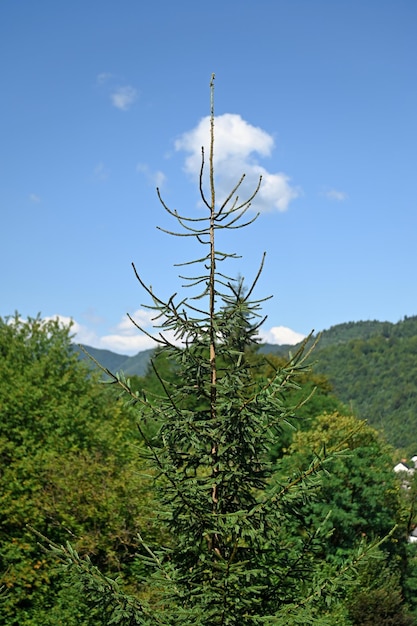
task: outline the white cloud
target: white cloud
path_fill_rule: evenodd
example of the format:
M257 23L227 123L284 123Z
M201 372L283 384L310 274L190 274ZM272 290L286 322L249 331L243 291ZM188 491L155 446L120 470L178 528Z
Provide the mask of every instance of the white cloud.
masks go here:
M134 321L141 327L147 330L153 327L153 323L152 319L157 313L142 309L137 309L131 316ZM137 333L137 329L129 318L127 316L122 318L122 319L116 327L119 332L127 336L131 336Z
M126 315L116 326L113 333L100 337L98 343L90 344L96 347L132 355L144 350L157 347L157 343L149 336L140 332ZM304 339L305 335L283 326L277 326L260 333L261 342L283 345L295 345ZM154 328L152 319L156 313L142 309L139 309L131 316L139 326L147 331L152 337L158 337L159 332L158 328ZM171 333L164 333L165 337L174 343L176 343Z
M137 97L137 93L136 89L129 85L117 88L111 95L111 100L113 105L120 110L124 111L128 110L133 103Z
M281 326L276 326L266 331L260 332L260 337L262 342L267 343L282 345L294 345L305 339L305 335L297 332L287 327Z
M100 336L94 329L80 324L75 320L67 316L59 315L44 318L45 320L58 319L63 326L71 326L71 334L74 342L101 349L105 349L127 355L135 355L139 352L157 347L156 339L159 335L159 328L154 328L152 319L156 313L142 309L138 309L131 316L140 327L147 331L149 335L142 333L127 316L123 317L110 334ZM283 326L277 326L259 333L261 342L282 345L295 345L304 339L305 335ZM177 343L171 333L164 333L165 337L174 343Z
M71 333L74 343L79 343L100 349L106 349L128 355L134 355L141 351L151 348L157 347L156 342L151 338L138 330L127 316L123 317L122 319L116 326L113 333L101 336L92 328L82 325L72 318L61 315L56 315L44 318L45 321L54 319L58 319L62 325L66 327L71 326ZM137 310L131 317L142 327L152 334L157 337L157 333L152 326L152 313L144 310Z
M70 327L70 334L74 335L74 339L77 343L81 343L98 347L100 347L96 345L99 340L95 332L87 327L80 324L72 318L70 317L57 314L55 315L43 318L45 321L54 320L58 320L62 326L66 327Z
M158 171L151 171L148 165L142 163L138 163L136 167L137 171L145 175L149 182L159 188L163 185L166 179L165 175L162 171L156 170Z
M116 108L122 111L127 111L137 99L138 93L134 87L130 85L117 85L116 82L118 80L117 76L107 72L102 72L96 76L96 84L99 89L109 94L112 105Z
M94 346L103 349L107 349L114 352L132 356L137 354L139 352L149 349L153 349L157 347L156 342L149 338L147 335L139 334L139 330L135 332L138 333L134 336L126 336L114 334L107 335L100 338L100 345Z
M153 327L152 321L153 313L145 310L137 310L132 316L139 326L145 329L151 336L151 337L139 331L127 316L122 319L114 329L114 332L100 337L87 336L84 329L78 325L73 325L73 330L77 332L77 341L97 348L106 349L128 355L134 355L141 351L158 347L156 341L151 338L153 337L157 338L159 333L158 329ZM260 333L260 338L262 342L282 345L293 345L298 343L305 338L304 334L296 332L289 328L281 326L279 326ZM175 341L171 333L164 333L164 336L175 344ZM82 329L80 335L78 329Z
M337 189L328 189L322 193L326 198L340 202L345 201L348 197L348 196L345 192L336 190Z
M220 199L225 199L244 173L245 180L238 192L239 197L242 201L251 196L257 185L262 174L262 186L257 196L253 202L254 209L262 211L285 211L288 207L290 202L299 195L299 190L290 185L290 178L282 172L274 173L270 172L258 162L258 157L269 157L272 153L274 146L273 137L260 128L251 125L236 114L224 114L215 118L214 163L217 189ZM188 153L185 162L185 171L194 178L198 177L201 165L201 147L204 146L206 163L209 157L210 125L210 117L204 117L196 127L180 136L175 143L175 150Z
M157 347L156 339L159 337L159 329L154 327L154 323L155 312L142 309L138 309L130 316L136 323L139 327L144 329L149 335L142 333L135 325L128 316L124 316L114 329L114 333L100 337L100 347L112 350L126 354L135 354L140 351ZM175 342L174 338L171 332L164 332L164 337L173 342ZM156 320L155 324L160 324L160 320Z
M38 204L42 201L41 200L40 196L34 193L31 193L29 196L29 198L32 203Z

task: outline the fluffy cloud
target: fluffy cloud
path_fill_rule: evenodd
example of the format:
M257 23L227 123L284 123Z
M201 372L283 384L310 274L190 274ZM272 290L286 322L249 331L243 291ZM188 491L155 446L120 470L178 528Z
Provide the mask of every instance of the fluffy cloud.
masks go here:
M76 333L76 341L100 349L107 349L119 353L129 355L133 355L139 352L147 349L156 347L156 342L149 337L138 330L126 315L113 329L113 332L103 335L99 335L94 331L90 331L76 322L73 322L72 330ZM138 310L132 316L139 326L145 329L151 334L156 334L152 327L152 314L144 310Z
M220 200L225 198L245 173L245 179L238 193L241 200L248 199L256 188L260 176L262 176L262 186L257 196L253 202L254 209L261 211L269 211L274 210L285 211L291 201L299 195L299 191L290 185L290 178L284 173L270 173L258 161L258 157L269 157L272 153L274 146L273 137L260 128L251 125L236 114L224 114L215 118L215 131L214 160L217 190ZM185 167L186 172L195 179L199 176L201 164L201 147L204 146L207 161L209 154L210 126L210 117L204 117L196 127L180 136L175 143L176 150L186 152Z
M90 334L89 341L85 340L81 340L78 331L78 327L73 329L77 331L77 341L90 345L97 348L106 349L128 355L134 355L141 351L157 347L156 339L159 333L158 328L154 328L152 319L156 313L142 309L138 309L131 316L138 326L146 331L149 335L140 332L136 326L131 321L128 316L124 316L118 324L113 328L113 332L100 336ZM173 340L173 337L168 333L163 333L168 339Z
M72 328L77 334L76 339L78 342L87 344L97 348L106 349L119 353L130 355L134 355L141 351L157 347L157 343L151 337L158 337L158 330L153 327L152 321L153 313L143 310L138 310L131 316L139 326L147 331L151 336L141 333L135 326L127 316L122 319L118 325L114 328L114 332L100 337L94 336L93 333L88 334L85 328L75 323ZM304 339L305 335L283 326L277 326L260 333L261 342L282 345L295 345ZM170 340L175 342L173 336L168 333L163 334Z
M75 342L101 349L105 349L128 355L134 355L141 351L156 348L158 343L152 337L158 338L158 329L154 328L152 320L154 313L143 309L139 309L131 316L139 326L148 332L150 336L140 332L130 319L126 316L115 326L112 333L100 336L93 330L79 323L70 317L59 315L45 318L45 320L58 319L63 326L71 326L71 333L74 337ZM295 345L304 339L305 335L283 326L277 326L260 333L261 342L282 345ZM175 342L173 336L169 333L163 333L170 340Z
M112 334L106 335L100 338L100 345L94 346L103 349L105 349L130 356L134 356L139 352L149 349L153 349L157 347L157 343L145 335L138 334L136 329L136 335L127 336L119 334Z
M96 76L96 85L99 89L109 93L111 102L114 107L120 110L124 111L128 110L138 97L138 92L132 85L126 85L116 86L117 76L107 72L102 72Z
M94 329L94 325L90 328L67 316L60 315L56 315L51 317L45 317L45 321L52 319L58 319L63 326L71 326L71 334L75 343L80 343L100 349L107 349L119 353L130 355L134 355L141 351L151 348L155 348L157 345L155 340L139 331L127 316L122 319L114 328L114 332L104 335L99 335ZM157 332L153 329L152 322L152 313L144 310L138 310L132 316L139 326L145 329L154 336L157 336Z
M53 320L58 320L62 326L66 327L70 327L71 335L73 335L74 339L77 343L81 343L98 347L97 344L98 339L96 333L92 330L80 324L72 318L70 317L57 314L53 316L42 318L46 321Z
M287 327L281 326L276 326L266 331L260 332L260 337L263 343L268 343L282 345L294 345L305 339L305 335L297 332Z
M145 330L149 335L140 332L138 329L127 316L123 318L115 328L114 333L106 335L100 338L100 346L95 346L112 350L126 354L133 355L140 351L157 347L156 338L154 341L152 337L158 338L159 333L159 329L154 327L153 319L156 313L142 309L138 309L130 316L139 327ZM171 333L164 332L164 336L169 340L175 342Z
M137 91L132 86L128 85L117 88L111 95L111 99L113 106L120 110L124 111L128 110L133 103L137 97Z

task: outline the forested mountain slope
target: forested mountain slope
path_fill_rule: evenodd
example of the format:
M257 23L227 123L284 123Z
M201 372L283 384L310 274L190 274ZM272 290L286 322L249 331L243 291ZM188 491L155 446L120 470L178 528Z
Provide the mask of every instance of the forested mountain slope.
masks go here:
M153 351L152 349L142 351L133 356L124 355L118 354L108 350L99 349L85 345L83 347L87 354L76 346L73 348L79 351L80 357L90 363L94 368L94 362L89 359L89 355L104 367L112 371L122 371L129 376L133 375L142 376L146 373Z
M410 454L415 454L417 450L417 316L407 317L397 323L373 321L349 322L334 326L322 332L313 355L315 372L326 376L332 385L335 393L342 402L351 407L353 413L359 418L368 420L369 423L384 433L387 439L394 447L405 450ZM282 354L283 346L265 345L261 350Z
M384 323L370 323L346 324L323 333L323 341L319 343L316 353L317 362L314 368L316 372L325 374L331 383L337 396L345 403L350 405L355 414L385 433L389 442L397 448L403 448L414 455L417 449L417 317L411 317L396 324ZM374 324L373 331L369 332L371 328L370 324ZM352 338L347 340L350 331Z

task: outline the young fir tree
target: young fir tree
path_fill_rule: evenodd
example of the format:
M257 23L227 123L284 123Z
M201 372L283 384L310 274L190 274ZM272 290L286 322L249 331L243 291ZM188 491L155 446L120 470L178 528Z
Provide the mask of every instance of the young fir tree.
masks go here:
M81 559L71 547L52 546L52 550L75 571L78 584L84 587L86 597L102 608L104 624L216 625L293 624L326 623L327 603L351 567L347 563L337 574L319 557L321 540L320 529L307 533L303 526L303 505L318 478L317 471L324 461L313 462L308 471L281 483L270 453L283 424L296 418L297 407L289 408L284 400L305 370L307 356L303 347L264 384L253 374L249 352L256 345L261 301L252 298L264 262L251 285L243 289L242 280L231 278L221 268L237 256L217 249L218 231L231 233L250 224L257 216L247 215L259 186L248 200L240 202L238 193L243 177L225 200L217 204L214 173L215 123L213 96L214 75L211 82L210 150L208 160L209 192L204 191L204 149L201 156L200 191L205 213L198 217L188 217L168 208L157 191L163 207L176 221L179 228L170 235L193 238L203 247L201 258L184 264L191 272L182 278L195 293L190 297L178 300L176 294L164 302L146 285L135 269L136 278L150 297L159 329L159 353L176 362L176 382L160 380L164 393L159 398L134 394L123 376L106 373L132 397L139 410L139 427L147 449L147 462L153 471L162 501L161 524L166 525L169 537L168 546L150 547L140 538L141 553L138 557L143 577L144 599L125 595L118 583L103 576L88 560ZM149 420L158 427L156 436L147 436ZM158 356L152 365L158 374ZM355 564L362 555L351 557Z

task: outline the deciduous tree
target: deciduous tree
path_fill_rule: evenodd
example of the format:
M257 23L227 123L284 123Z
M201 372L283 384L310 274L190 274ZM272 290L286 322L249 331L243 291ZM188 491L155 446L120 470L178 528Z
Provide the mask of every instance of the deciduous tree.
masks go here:
M136 451L132 446L135 429L133 416L118 400L113 391L98 386L98 379L78 358L72 347L70 329L61 325L57 320L46 321L38 317L24 320L16 316L0 320L0 577L5 593L0 600L0 624L26 626L57 623L81 624L91 617L91 608L83 614L81 596L71 597L70 593L62 593L63 575L56 567L57 560L54 555L40 554L34 535L27 528L28 523L55 542L65 542L70 536L79 552L87 554L107 572L126 572L136 549L136 533L139 525L150 526L146 521L152 516L145 508L152 495L145 480L137 475L132 463Z

